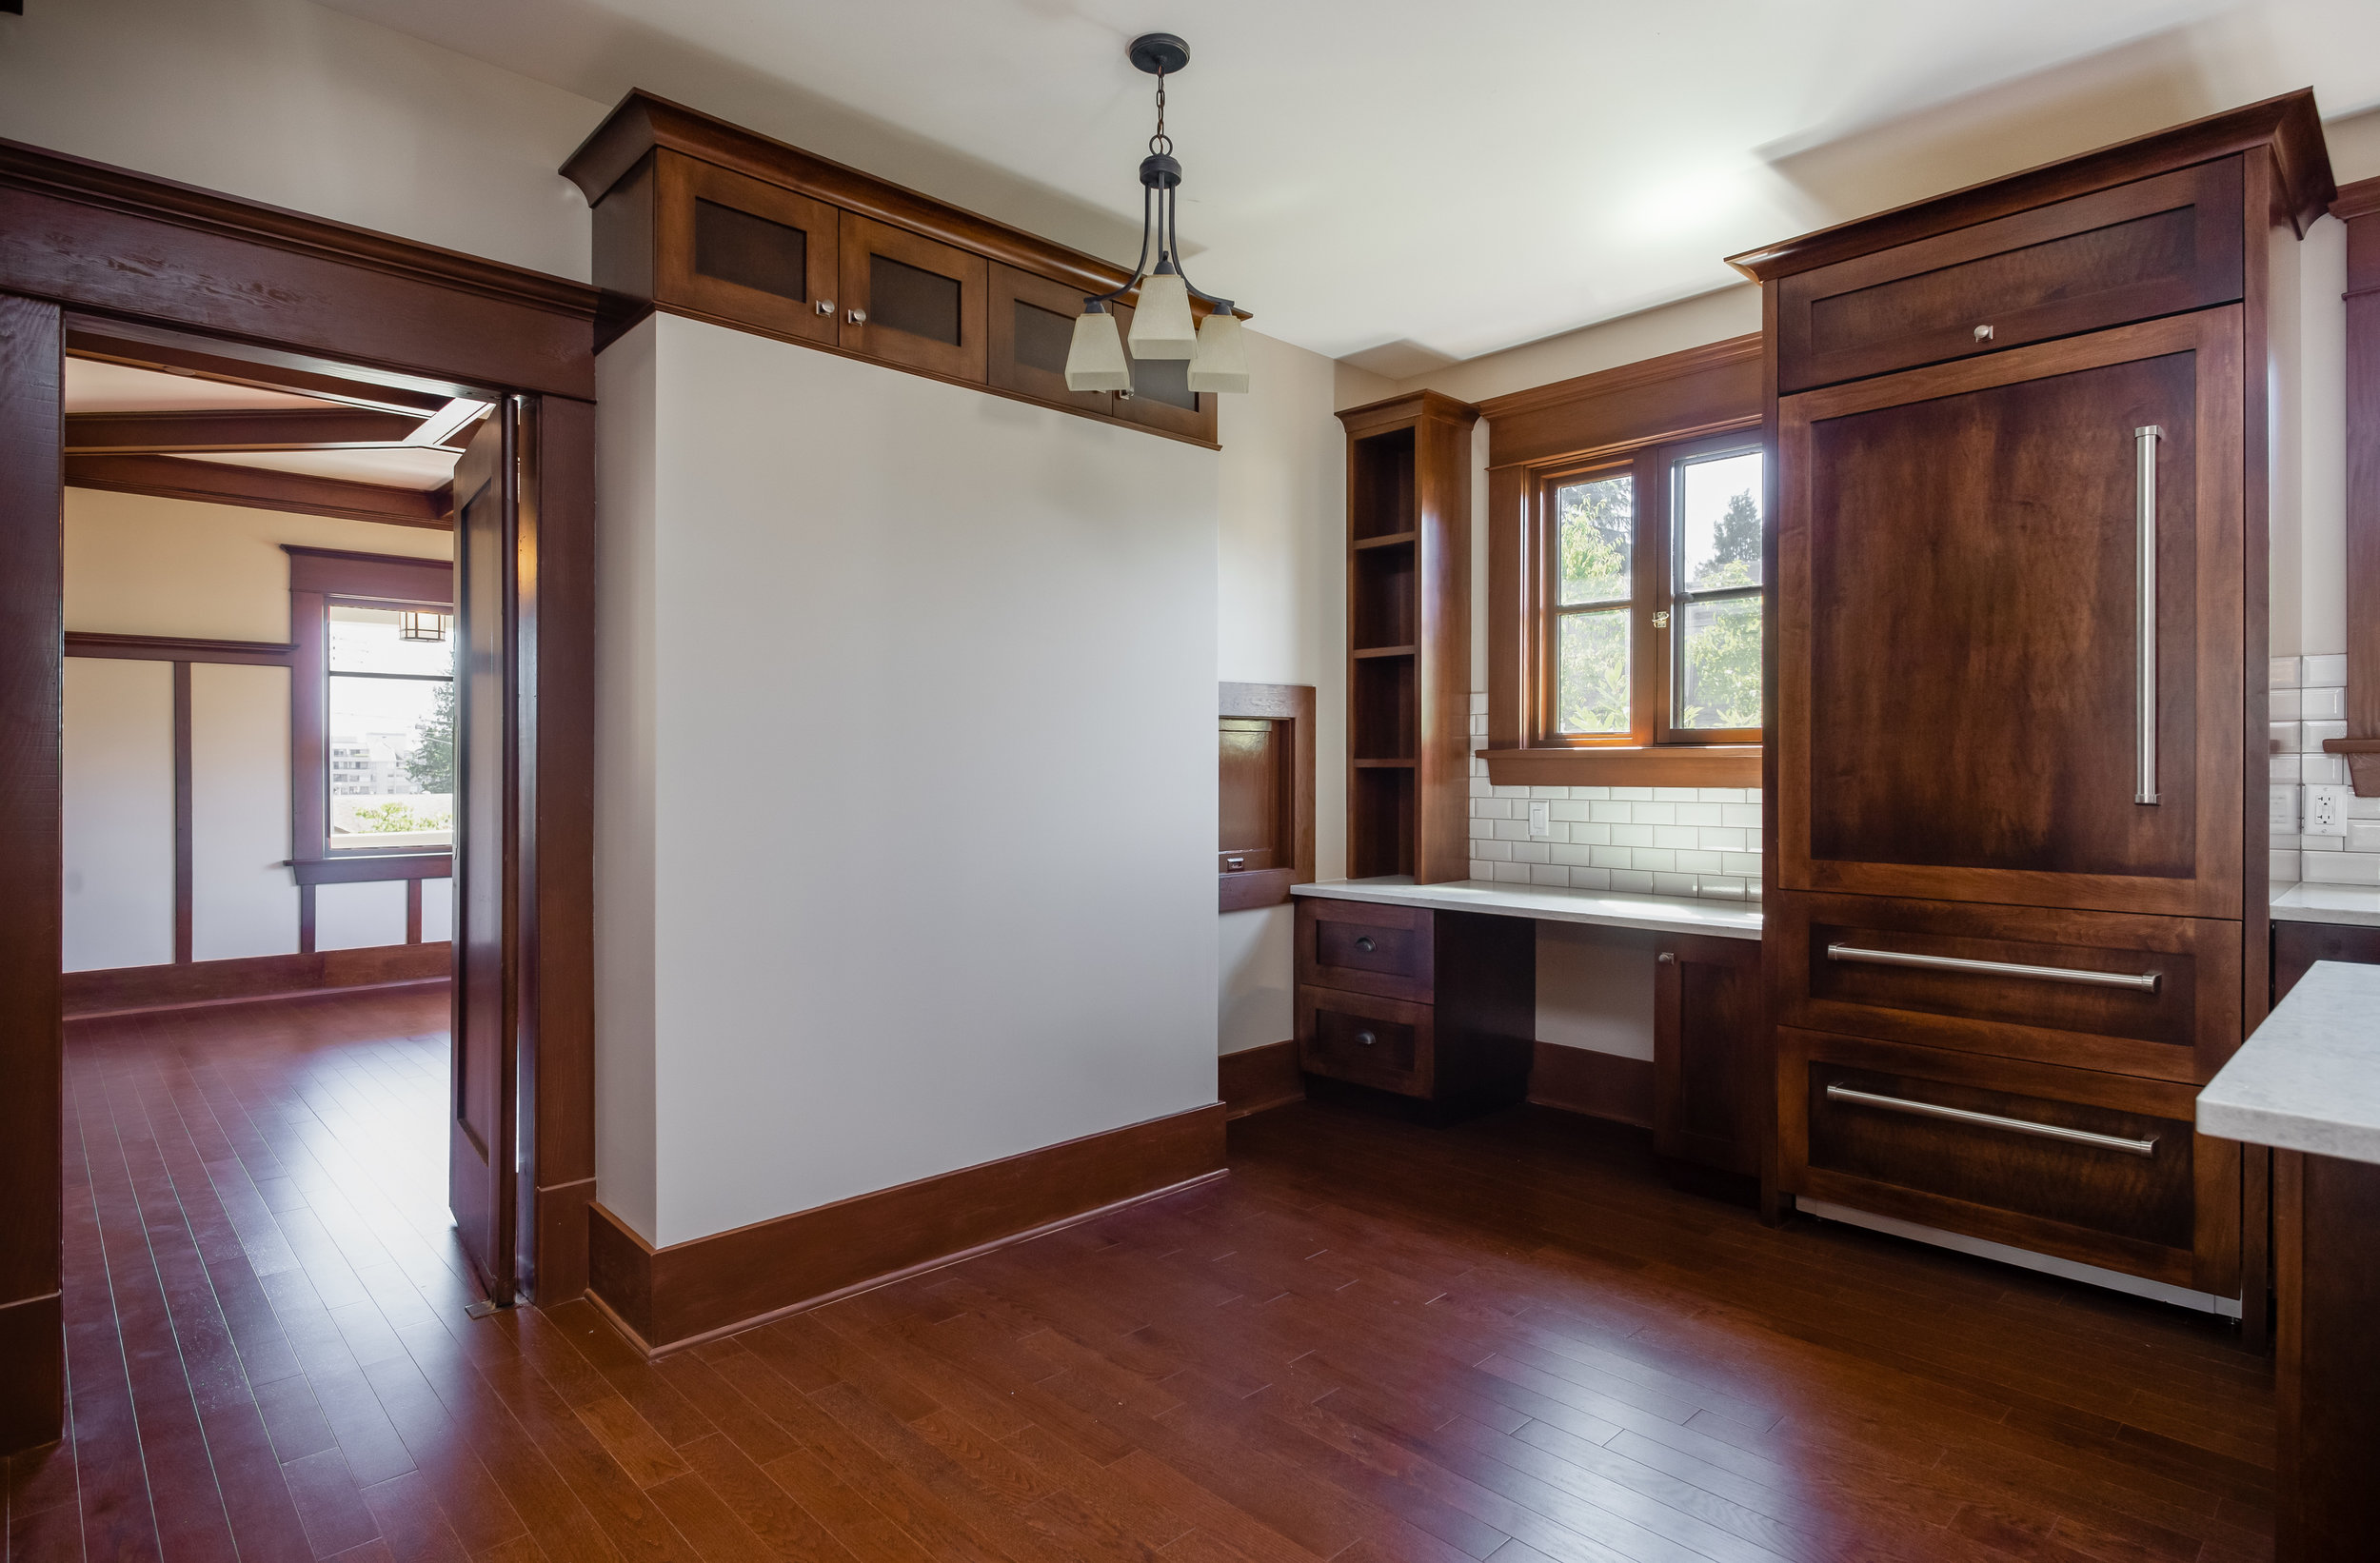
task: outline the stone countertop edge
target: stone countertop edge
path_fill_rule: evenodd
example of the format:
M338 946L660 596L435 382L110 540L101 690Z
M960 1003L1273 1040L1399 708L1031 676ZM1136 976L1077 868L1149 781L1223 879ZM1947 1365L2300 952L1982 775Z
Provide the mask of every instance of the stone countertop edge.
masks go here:
M1690 933L1758 940L1764 916L1756 907L1739 902L1618 892L1589 891L1470 880L1417 885L1408 877L1308 882L1292 886L1292 895L1510 916L1658 932Z
M2380 926L2380 888L2308 881L2294 884L2275 893L2271 900L2270 916L2277 920L2343 925Z
M2201 1134L2288 1150L2380 1164L2380 965L2317 961L2198 1096L2196 1114Z

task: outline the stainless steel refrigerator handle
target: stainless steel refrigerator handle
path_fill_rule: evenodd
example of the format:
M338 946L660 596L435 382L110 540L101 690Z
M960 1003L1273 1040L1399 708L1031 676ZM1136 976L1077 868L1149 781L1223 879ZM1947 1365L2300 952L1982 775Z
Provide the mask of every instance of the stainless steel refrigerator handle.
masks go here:
M1877 964L2014 977L2084 985L2116 987L2153 993L2160 987L2160 974L2153 972L2136 974L2046 966L1862 948L1836 943L1826 946L1826 958L1832 961Z
M2157 771L2158 752L2157 456L2164 431L2158 425L2134 429L2136 451L2137 656L2136 724L2137 742L2136 803L2153 805L2160 803Z
M1939 1118L2068 1142L2145 1157L2152 1157L2158 1141L2155 1138L2137 1139L2106 1135L1857 1090L1833 1082L1826 1087L1827 1098L1882 1110Z

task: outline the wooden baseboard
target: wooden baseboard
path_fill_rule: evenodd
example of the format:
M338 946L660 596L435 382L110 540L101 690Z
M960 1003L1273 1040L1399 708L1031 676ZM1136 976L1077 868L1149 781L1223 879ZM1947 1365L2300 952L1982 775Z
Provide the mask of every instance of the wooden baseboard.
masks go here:
M1303 1077L1299 1064L1295 1039L1220 1056L1218 1062L1219 1095L1229 1119L1304 1099L1305 1093Z
M952 1262L1219 1175L1224 1166L1223 1108L1220 1103L1003 1158L656 1250L598 1202L588 1205L589 1293L648 1354L659 1354Z
M1539 1041L1535 1043L1528 1098L1530 1102L1645 1128L1653 1126L1656 1065L1651 1061Z
M300 995L316 992L446 979L451 973L451 946L446 941L66 973L62 979L63 1016L69 1019Z

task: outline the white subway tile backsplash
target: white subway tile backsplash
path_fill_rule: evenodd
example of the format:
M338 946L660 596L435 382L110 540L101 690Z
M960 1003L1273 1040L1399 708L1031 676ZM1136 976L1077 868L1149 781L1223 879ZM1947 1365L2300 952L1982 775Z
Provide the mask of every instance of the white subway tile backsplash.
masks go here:
M1676 804L1665 801L1630 803L1630 818L1633 822L1644 824L1668 825L1676 823Z
M1611 844L1612 825L1599 823L1575 823L1570 826L1570 839L1572 842L1581 844Z
M2310 721L2303 723L2303 748L2307 753L2319 751L2326 741L2346 738L2346 722L2341 721Z
M2301 723L2293 722L2274 722L2270 724L2270 739L2271 752L2278 753L2301 752L2303 748Z
M2294 721L2304 717L2303 702L2306 690L2293 688L2273 688L2268 694L2268 717L2273 721Z
M1612 787L1607 789L1610 799L1628 801L1652 801L1655 797L1654 789L1638 787Z
M1747 850L1756 853L1762 850L1764 832L1757 828L1745 831Z
M2309 655L2303 659L2302 683L2309 686L2345 686L2348 682L2348 660L2345 654Z
M1657 801L1671 802L1690 802L1697 800L1697 790L1693 788L1666 787L1655 788L1653 796Z
M1492 821L1494 839L1508 841L1519 841L1529 840L1527 821L1504 819Z
M2347 785L2346 756L2327 754L2310 754L2296 758L2300 761L2300 775L2303 782L2311 784Z
M1676 804L1676 822L1682 825L1716 827L1723 824L1722 811L1723 805L1716 803L1696 802Z
M1497 882L1509 882L1526 884L1530 882L1532 865L1515 862L1498 862L1494 865L1493 880Z
M1609 870L1591 867L1573 867L1570 871L1571 888L1586 890L1607 890L1611 888Z
M1662 848L1632 848L1630 867L1656 872L1673 872L1676 867L1674 851Z
M1592 821L1609 823L1627 823L1632 821L1635 805L1627 802L1606 801L1591 802L1587 805L1589 812L1588 818Z
M1493 788L1493 796L1501 799L1528 799L1530 790L1524 786L1509 786L1497 785Z
M1527 796L1534 801L1559 800L1567 801L1569 795L1567 786L1554 786L1533 785L1527 789Z
M1632 866L1633 848L1616 845L1596 845L1589 848L1591 865L1604 868L1624 868Z
M1721 851L1740 851L1745 849L1748 832L1740 828L1718 826L1704 826L1701 830L1701 843L1706 849Z
M1476 801L1492 798L1492 787L1483 777L1475 775L1468 782L1469 796Z
M1551 861L1551 843L1540 841L1527 841L1513 842L1513 861L1517 862L1535 863L1547 863Z
M1474 716L1485 716L1489 709L1489 693L1483 689L1471 692L1469 710Z
M1532 866L1531 882L1536 885L1566 888L1569 884L1568 870L1562 866Z
M2343 721L2345 717L2345 688L2336 686L2310 687L2299 690L2301 709L2297 714L2307 721Z
M1476 840L1494 839L1494 821L1483 818L1474 817L1468 822L1468 836Z
M1575 786L1569 789L1571 799L1576 801L1609 801L1611 790L1608 786Z
M2346 843L2342 836L2300 834L2295 840L2293 844L2303 851L2313 852L2335 852L2344 850Z
M1755 795L1743 789L1722 788L1701 788L1696 790L1697 801L1708 803L1728 804L1740 804L1754 801Z
M1483 880L1492 879L1494 864L1486 860L1474 859L1469 861L1468 872L1471 879Z
M1670 825L1655 825L1653 829L1655 846L1665 848L1695 848L1701 845L1699 828L1691 826Z
M2269 853L2269 878L2271 886L2276 889L2301 882L2300 856L2295 850L2273 850Z
M1654 875L1650 872L1627 869L1614 869L1609 871L1609 881L1606 888L1625 893L1655 894Z
M1697 893L1698 885L1695 876L1671 873L1656 873L1655 878L1655 890L1656 894L1690 897Z
M1702 898L1739 900L1746 899L1745 882L1736 879L1721 877L1699 876L1697 893Z
M1591 810L1594 805L1583 801L1564 801L1552 803L1548 809L1551 820L1567 823L1587 821L1592 818Z
M1480 859L1497 862L1509 862L1512 859L1512 842L1491 840L1475 842L1471 849Z
M2272 658L2270 663L2269 686L2273 689L2297 686L2301 680L2301 660L2295 657Z
M1731 853L1722 854L1723 869L1730 874L1741 875L1756 880L1761 873L1761 856L1756 853Z
M2347 814L2350 819L2380 819L2380 798L2371 798L2350 795L2347 801Z
M1610 831L1613 844L1624 846L1656 846L1655 835L1656 827L1648 825L1625 824L1614 824L1607 827Z
M2362 852L2333 852L2318 854L2309 853L2304 857L2302 864L2303 880L2308 882L2368 885L2380 885L2380 854Z
M2294 754L2276 754L2270 757L2271 780L2274 784L2295 784L2302 780L2302 757Z
M1586 866L1592 863L1591 846L1572 843L1558 843L1551 847L1551 859L1553 862L1567 866Z
M1717 874L1723 872L1722 854L1715 850L1692 850L1680 849L1676 854L1676 867L1680 872Z
M1722 823L1727 826L1756 829L1762 825L1761 807L1756 803L1736 805L1725 805L1722 809Z
M2368 821L2349 819L2345 845L2347 850L2357 853L2380 853L2380 821Z

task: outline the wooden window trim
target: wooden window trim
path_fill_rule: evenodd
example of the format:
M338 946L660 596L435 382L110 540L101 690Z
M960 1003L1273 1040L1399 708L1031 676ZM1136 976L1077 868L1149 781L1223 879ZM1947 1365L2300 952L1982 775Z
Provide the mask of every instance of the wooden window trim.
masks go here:
M1219 872L1219 912L1248 910L1288 903L1293 884L1312 882L1316 876L1316 691L1314 686L1227 683L1219 683L1219 718L1270 720L1290 724L1290 865L1248 872Z
M283 544L289 558L290 609L292 857L288 865L307 909L316 884L450 877L452 849L330 852L327 775L328 767L327 609L335 603L371 606L422 606L454 614L453 564L438 560L378 555Z
M2358 797L2380 797L2380 177L2344 187L2330 209L2348 228L2348 287L2346 295L2347 468L2346 516L2347 729L2345 738L2324 741L2324 750L2345 756L2350 783Z
M1755 333L1481 403L1490 426L1489 517L1489 739L1484 754L1495 785L1759 786L1762 748L1755 733L1676 730L1667 725L1672 635L1644 622L1655 612L1671 607L1669 463L1722 441L1735 442L1762 426L1762 341ZM1656 506L1658 524L1639 523L1633 567L1637 621L1632 627L1632 731L1625 736L1563 738L1551 733L1551 691L1540 616L1551 594L1551 556L1541 524L1543 499L1556 481L1626 468L1635 474L1638 507Z

